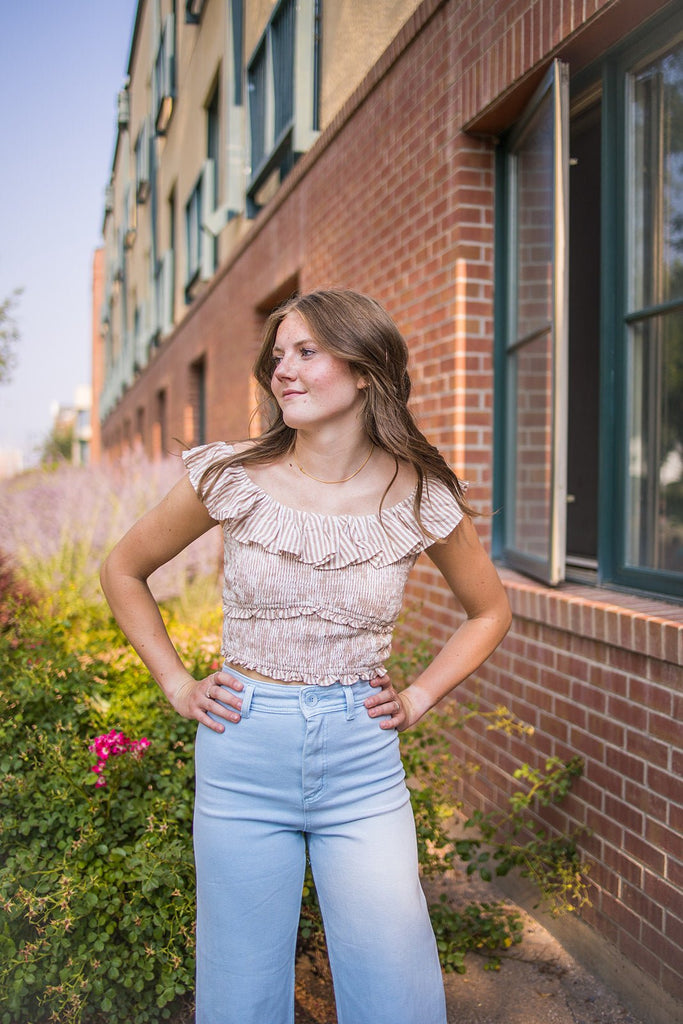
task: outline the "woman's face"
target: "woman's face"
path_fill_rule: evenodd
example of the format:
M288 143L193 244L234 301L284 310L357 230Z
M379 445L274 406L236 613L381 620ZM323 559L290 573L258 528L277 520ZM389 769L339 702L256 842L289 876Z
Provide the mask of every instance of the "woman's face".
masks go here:
M363 403L362 390L364 386L362 379L352 370L347 362L331 354L311 337L311 333L300 315L293 310L283 319L278 328L273 349L274 367L271 382L271 389L282 411L284 421L289 427L298 430L332 424L353 426L358 423Z

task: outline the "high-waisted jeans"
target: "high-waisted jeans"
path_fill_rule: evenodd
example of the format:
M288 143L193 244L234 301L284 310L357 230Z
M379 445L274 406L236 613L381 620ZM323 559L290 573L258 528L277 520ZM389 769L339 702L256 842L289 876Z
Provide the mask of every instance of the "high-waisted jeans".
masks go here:
M362 704L374 690L367 682L326 687L265 684L243 677L241 721L218 733L199 725L196 746L196 796L194 837L198 887L197 930L197 1024L292 1024L294 1017L294 961L307 846L324 922L340 1024L446 1024L445 998L436 945L419 879L414 822L395 730L383 730Z

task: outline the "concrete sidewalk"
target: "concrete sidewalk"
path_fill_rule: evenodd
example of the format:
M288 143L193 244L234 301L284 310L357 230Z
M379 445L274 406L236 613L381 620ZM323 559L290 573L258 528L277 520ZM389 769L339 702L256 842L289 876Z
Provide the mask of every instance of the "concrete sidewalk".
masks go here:
M465 974L444 974L449 1024L651 1024L622 1005L616 994L569 955L563 947L544 927L518 906L524 925L523 941L506 952L500 970L485 970L486 959L472 954L467 957ZM330 983L315 975L308 964L298 964L296 1024L336 1024L336 1016ZM427 883L425 887L430 902L437 899L443 890L457 907L472 902L501 902L516 906L494 884L468 879L459 873L443 880ZM669 1024L683 1024L683 1020L671 1020Z
M468 956L466 975L446 974L445 981L449 1024L648 1024L629 1012L599 980L579 965L547 931L524 911L520 911L525 925L523 942L509 951L499 971L484 971L485 960L476 956Z

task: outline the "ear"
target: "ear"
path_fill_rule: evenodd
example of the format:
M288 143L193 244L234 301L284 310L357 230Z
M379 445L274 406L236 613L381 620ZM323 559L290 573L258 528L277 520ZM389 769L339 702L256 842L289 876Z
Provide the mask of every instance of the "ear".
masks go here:
M367 380L363 377L357 377L357 387L359 390L363 390L367 388L368 384Z

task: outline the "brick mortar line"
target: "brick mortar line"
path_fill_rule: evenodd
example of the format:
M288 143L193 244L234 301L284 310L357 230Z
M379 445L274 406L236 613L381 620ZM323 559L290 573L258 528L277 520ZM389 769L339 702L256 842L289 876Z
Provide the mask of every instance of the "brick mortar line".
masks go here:
M683 645L683 609L654 600L638 602L645 607L632 607L629 595L595 590L573 584L571 591L561 590L548 591L542 584L537 584L505 568L500 568L499 572L509 597L514 616L564 632L594 640L607 646L623 649L667 663L682 665L681 649ZM645 629L653 623L678 633L678 653L673 659L653 649L647 641L644 647L637 637L624 637L621 625L624 619L644 624ZM603 622L589 624L585 621L592 617L594 612L605 618ZM571 621L572 607L578 609L577 622Z

